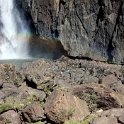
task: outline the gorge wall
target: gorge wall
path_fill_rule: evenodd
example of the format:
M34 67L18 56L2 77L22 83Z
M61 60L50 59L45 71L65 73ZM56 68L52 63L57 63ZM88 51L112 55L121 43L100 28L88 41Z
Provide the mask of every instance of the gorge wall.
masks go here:
M121 64L124 62L124 1L122 0L44 0L23 0L21 3L21 0L19 0L23 9L28 12L32 19L36 29L36 33L41 36L44 37L53 39L54 38L60 40L64 48L67 52L68 56L81 58L85 57L90 58L96 60L112 62L116 63Z

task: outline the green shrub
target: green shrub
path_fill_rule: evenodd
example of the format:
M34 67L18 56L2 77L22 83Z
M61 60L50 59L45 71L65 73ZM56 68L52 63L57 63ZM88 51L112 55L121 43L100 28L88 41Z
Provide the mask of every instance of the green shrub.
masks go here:
M80 122L71 120L67 120L69 121L65 122L65 124L83 124Z
M12 106L8 104L0 104L0 113L4 112L8 110L12 109Z
M90 124L90 122L96 117L94 116L96 115L92 114L88 116L84 119L84 120L82 124Z

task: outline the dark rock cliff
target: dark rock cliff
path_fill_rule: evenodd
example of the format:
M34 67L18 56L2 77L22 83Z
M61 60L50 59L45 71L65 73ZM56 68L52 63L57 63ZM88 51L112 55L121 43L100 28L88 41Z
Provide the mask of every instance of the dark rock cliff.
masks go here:
M122 0L23 0L22 3L22 8L26 10L28 12L32 19L36 29L36 33L40 35L41 36L51 38L55 38L59 39L64 47L64 48L68 53L69 56L81 58L85 57L90 58L95 60L106 61L110 62L119 63L119 64L124 62L124 1Z

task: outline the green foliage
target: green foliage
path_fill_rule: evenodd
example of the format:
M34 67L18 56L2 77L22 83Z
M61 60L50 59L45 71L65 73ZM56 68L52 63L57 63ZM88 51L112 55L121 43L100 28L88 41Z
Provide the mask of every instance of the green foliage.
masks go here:
M14 79L13 82L15 86L18 86L19 85L18 80L19 79Z
M82 124L82 122L70 120L69 119L66 123L65 121L65 124Z
M72 117L75 110L74 108L71 108L69 109L67 115L68 113L68 118L70 119Z
M82 94L82 99L84 99L88 104L88 106L91 112L93 112L97 110L97 102L100 98L100 96L94 92L90 93L86 93Z
M77 121L69 120L64 123L66 124L91 124L89 123L93 121L92 120L96 117L94 116L96 115L92 114L88 116L83 120L85 121L80 122L82 121Z
M44 109L45 103L42 101L40 101L41 108L42 106Z
M8 104L0 104L0 113L4 112L8 110L12 109L12 106Z
M81 123L84 124L90 124L90 122L96 117L94 116L96 115L92 114L90 115L84 119L85 120Z
M7 120L7 124L11 124L13 123L9 120Z
M37 101L37 98L35 94L31 95L29 98L28 96L28 101L32 103L32 102Z

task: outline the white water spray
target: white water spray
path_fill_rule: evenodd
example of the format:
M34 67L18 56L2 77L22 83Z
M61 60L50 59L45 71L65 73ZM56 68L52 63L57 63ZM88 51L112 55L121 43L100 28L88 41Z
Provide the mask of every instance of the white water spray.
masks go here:
M2 27L1 25L0 30L1 30L0 35L0 59L19 59L28 58L28 48L29 30L26 23L25 22L23 17L21 16L16 8L15 6L14 8L14 1L12 0L0 0L0 19Z

